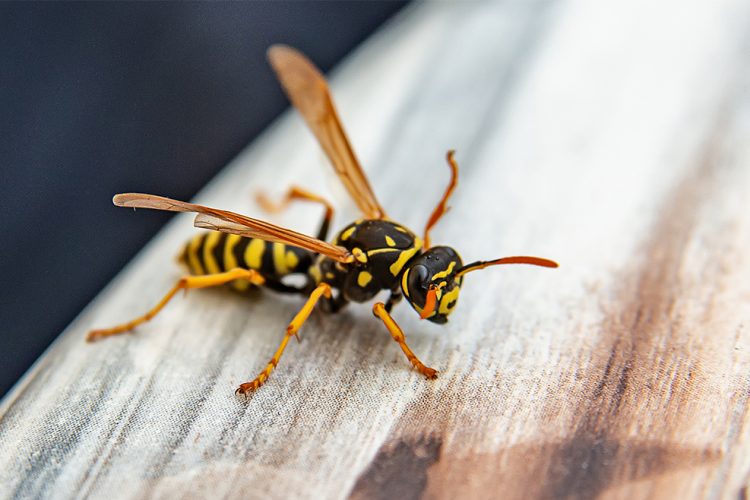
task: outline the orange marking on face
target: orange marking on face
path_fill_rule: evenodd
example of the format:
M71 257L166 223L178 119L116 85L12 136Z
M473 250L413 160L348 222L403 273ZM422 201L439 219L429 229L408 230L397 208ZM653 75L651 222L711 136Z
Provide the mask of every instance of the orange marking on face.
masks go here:
M434 313L437 301L437 287L433 284L431 284L427 293L425 305L420 314L421 319L426 319L430 317Z

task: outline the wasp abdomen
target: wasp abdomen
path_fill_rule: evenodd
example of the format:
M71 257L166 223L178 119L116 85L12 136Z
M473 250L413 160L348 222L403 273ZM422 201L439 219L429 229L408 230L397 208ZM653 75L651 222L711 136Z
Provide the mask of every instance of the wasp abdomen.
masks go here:
M311 264L313 254L309 251L283 244L214 231L209 231L195 236L185 245L178 259L188 267L190 274L197 275L216 274L236 268L251 269L257 271L271 283L277 283L285 276L295 273L306 273ZM236 280L229 285L239 291L248 290L252 285L244 280Z

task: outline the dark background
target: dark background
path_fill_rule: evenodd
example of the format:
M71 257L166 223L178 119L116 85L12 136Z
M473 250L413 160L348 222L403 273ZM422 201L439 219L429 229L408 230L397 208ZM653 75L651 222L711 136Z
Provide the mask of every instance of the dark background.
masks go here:
M0 204L2 225L0 307L0 395L4 395L59 333L167 220L168 215L144 212L139 218L126 217L110 203L113 193L125 191L157 192L188 200L288 105L264 59L265 48L280 41L300 48L326 71L400 8L405 2L307 3L142 3L0 4Z

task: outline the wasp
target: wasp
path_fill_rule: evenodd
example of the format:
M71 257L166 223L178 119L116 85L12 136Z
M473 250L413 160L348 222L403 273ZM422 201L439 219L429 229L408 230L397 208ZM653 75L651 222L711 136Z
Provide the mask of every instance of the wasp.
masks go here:
M371 311L383 324L413 367L428 379L437 378L437 371L423 363L408 346L403 332L391 315L391 309L404 298L422 319L443 325L455 309L464 277L471 272L501 264L526 264L554 268L558 263L538 257L518 256L464 264L457 251L450 246L431 246L430 231L447 211L447 203L457 184L458 166L451 151L446 155L451 174L448 186L428 219L421 238L408 228L390 219L376 198L341 124L327 83L321 72L299 51L282 44L269 47L267 56L287 96L310 128L363 217L340 230L330 243L326 241L334 210L325 199L298 187L291 187L281 204L274 205L266 197L259 200L266 209L280 209L295 200L305 200L325 206L325 214L316 238L263 221L232 212L149 194L127 193L114 196L113 201L116 206L196 213L194 226L212 231L200 234L187 243L179 259L190 269L155 306L145 314L121 325L89 332L86 340L91 341L129 331L156 316L178 291L227 285L239 290L262 286L281 293L303 294L308 299L289 324L278 348L269 362L256 378L239 386L235 394L246 397L264 384L279 362L291 338L295 336L318 303L327 312L336 312L351 302L364 303L374 298L382 291L388 292L388 300L375 302ZM295 274L304 276L306 284L299 288L285 284L283 278Z

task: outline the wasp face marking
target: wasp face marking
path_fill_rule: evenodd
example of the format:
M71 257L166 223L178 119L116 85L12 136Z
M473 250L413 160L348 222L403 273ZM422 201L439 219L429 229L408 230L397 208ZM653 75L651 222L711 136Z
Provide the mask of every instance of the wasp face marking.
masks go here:
M433 247L414 259L413 264L403 273L401 285L402 290L408 301L417 312L424 318L439 324L447 323L447 317L455 308L460 290L461 278L456 278L455 273L462 265L461 258L455 250L449 247ZM428 300L430 294L434 294L434 299Z

